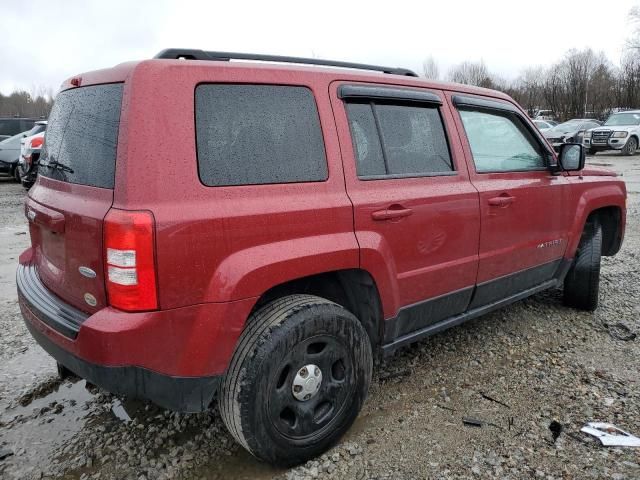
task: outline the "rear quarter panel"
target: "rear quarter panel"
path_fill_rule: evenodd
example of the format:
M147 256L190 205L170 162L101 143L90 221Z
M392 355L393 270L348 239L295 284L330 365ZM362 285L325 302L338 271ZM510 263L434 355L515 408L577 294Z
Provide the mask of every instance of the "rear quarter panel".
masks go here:
M222 302L259 296L272 286L311 274L358 267L358 247L353 230L352 206L346 195L339 148L328 98L328 81L321 76L297 71L238 68L216 62L190 62L190 69L182 61L150 61L139 64L131 77L128 129L137 133L120 146L127 160L117 164L114 208L151 209L156 220L156 257L160 306L164 309L209 302ZM296 85L307 86L315 96L324 138L329 174L328 181L311 183L220 187L207 187L200 182L196 154L194 91L198 83L226 83Z

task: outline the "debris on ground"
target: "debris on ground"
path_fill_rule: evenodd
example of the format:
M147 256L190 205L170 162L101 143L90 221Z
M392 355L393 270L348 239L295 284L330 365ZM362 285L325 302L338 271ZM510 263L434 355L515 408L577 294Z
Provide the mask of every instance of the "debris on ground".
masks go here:
M603 446L622 447L622 446L631 447L640 447L640 439L610 423L596 422L591 422L586 424L587 425L580 430L583 432L593 436L599 439Z

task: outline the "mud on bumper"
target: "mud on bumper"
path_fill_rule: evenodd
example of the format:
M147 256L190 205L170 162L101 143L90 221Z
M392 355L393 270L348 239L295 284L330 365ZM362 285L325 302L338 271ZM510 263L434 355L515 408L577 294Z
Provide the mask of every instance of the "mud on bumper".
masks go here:
M110 392L136 398L147 399L160 406L171 410L183 412L199 412L208 408L218 388L221 376L185 377L165 375L139 366L109 366L97 364L81 358L66 350L51 339L47 332L52 330L70 339L75 338L82 322L86 315L64 302L45 288L31 265L18 265L17 280L19 303L26 326L36 341L58 362L80 377Z

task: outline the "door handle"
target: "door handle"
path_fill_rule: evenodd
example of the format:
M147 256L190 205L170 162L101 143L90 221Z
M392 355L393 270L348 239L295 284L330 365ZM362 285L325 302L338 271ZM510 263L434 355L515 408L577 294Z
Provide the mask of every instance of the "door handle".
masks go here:
M413 213L412 209L401 207L403 206L395 204L390 206L386 209L376 211L371 214L373 220L379 221L397 219L409 216Z
M494 197L489 199L488 202L490 206L495 206L503 208L508 206L512 204L515 200L515 197L508 195L500 195L502 196Z

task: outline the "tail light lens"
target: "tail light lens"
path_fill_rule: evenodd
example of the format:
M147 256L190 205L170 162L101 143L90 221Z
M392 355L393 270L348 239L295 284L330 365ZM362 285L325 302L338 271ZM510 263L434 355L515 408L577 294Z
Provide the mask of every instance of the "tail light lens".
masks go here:
M42 146L43 142L43 137L37 137L30 140L30 148L33 149L39 148Z
M107 276L107 292L110 305L121 310L132 311L154 310L158 308L154 251L154 219L152 213L148 211L134 211L110 209L105 219L104 230L105 259Z

